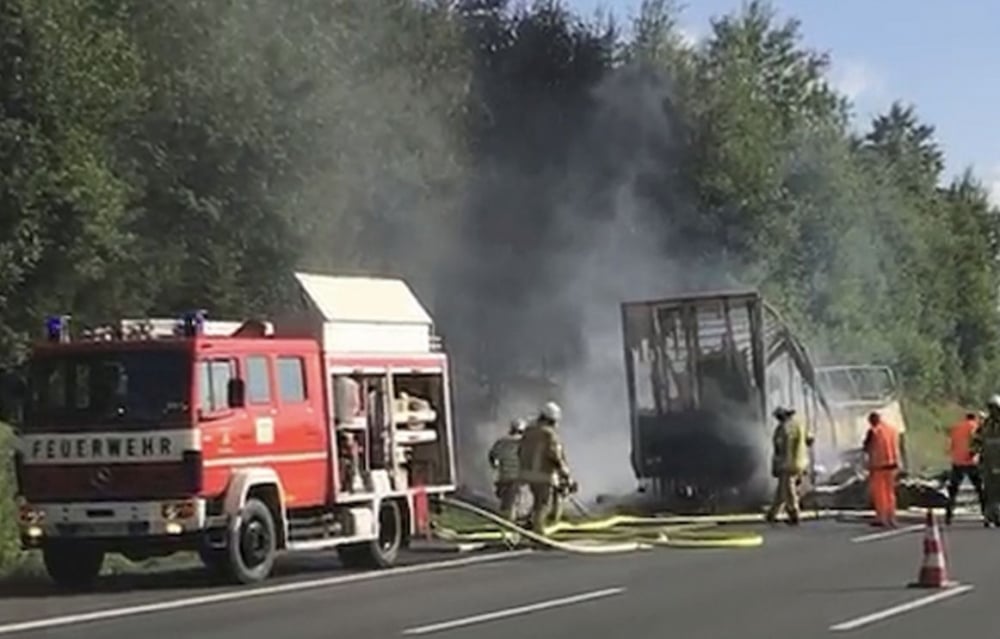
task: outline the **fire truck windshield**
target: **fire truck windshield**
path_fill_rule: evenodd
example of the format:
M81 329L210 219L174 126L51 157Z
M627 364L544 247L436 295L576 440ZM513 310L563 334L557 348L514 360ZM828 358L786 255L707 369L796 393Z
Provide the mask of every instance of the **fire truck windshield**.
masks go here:
M25 429L50 426L99 427L112 424L117 428L127 428L131 425L149 426L156 422L175 421L188 413L191 383L191 360L185 352L178 350L152 349L45 355L37 358L30 364L30 393L25 418Z

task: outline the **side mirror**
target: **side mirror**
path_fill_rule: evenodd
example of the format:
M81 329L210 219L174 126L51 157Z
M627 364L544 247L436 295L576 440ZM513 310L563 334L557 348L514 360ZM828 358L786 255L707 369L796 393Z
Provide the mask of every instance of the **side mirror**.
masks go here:
M230 408L244 408L246 399L246 391L245 382L239 378L231 378L227 385L227 403Z

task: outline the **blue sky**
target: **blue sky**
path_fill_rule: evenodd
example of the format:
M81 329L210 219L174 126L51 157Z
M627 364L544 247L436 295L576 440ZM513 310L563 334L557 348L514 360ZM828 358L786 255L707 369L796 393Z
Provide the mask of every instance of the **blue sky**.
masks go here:
M854 100L857 120L862 125L896 99L915 104L919 117L936 128L936 135L947 156L949 174L959 173L969 165L992 191L996 203L1000 204L1000 81L1000 36L1000 3L996 0L953 0L947 4L898 0L771 0L780 17L797 17L807 46L829 52L832 60L831 81ZM710 30L709 18L739 9L742 0L683 0L682 29L693 38L703 37ZM641 0L566 0L569 5L588 15L598 7L610 8L621 18L636 13Z

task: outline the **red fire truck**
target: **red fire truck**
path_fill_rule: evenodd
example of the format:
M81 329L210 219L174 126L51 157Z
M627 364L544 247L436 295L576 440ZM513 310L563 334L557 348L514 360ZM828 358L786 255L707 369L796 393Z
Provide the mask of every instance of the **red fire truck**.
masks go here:
M49 576L62 586L83 587L93 582L107 553L118 552L133 560L195 550L209 569L240 583L254 583L269 576L277 552L335 548L346 566L390 567L413 534L427 527L428 501L455 488L455 463L448 361L433 330L432 319L403 280L296 274L299 303L284 315L268 321L210 322L201 311L177 320L119 320L115 325L71 334L67 317L48 319L46 338L31 353L15 462L23 547L41 549Z

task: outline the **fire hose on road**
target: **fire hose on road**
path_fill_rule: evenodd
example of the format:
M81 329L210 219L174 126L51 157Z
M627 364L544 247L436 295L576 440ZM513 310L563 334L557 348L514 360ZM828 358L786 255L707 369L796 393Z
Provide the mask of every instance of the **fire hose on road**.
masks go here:
M435 532L441 540L457 542L500 542L516 544L525 539L547 548L580 554L610 554L648 550L658 547L691 548L747 548L761 546L764 538L754 531L726 530L709 530L721 522L701 520L695 518L614 516L577 522L561 522L547 528L543 536L507 520L487 510L455 498L443 497L441 503L477 516L490 522L494 527L460 531L437 525Z

